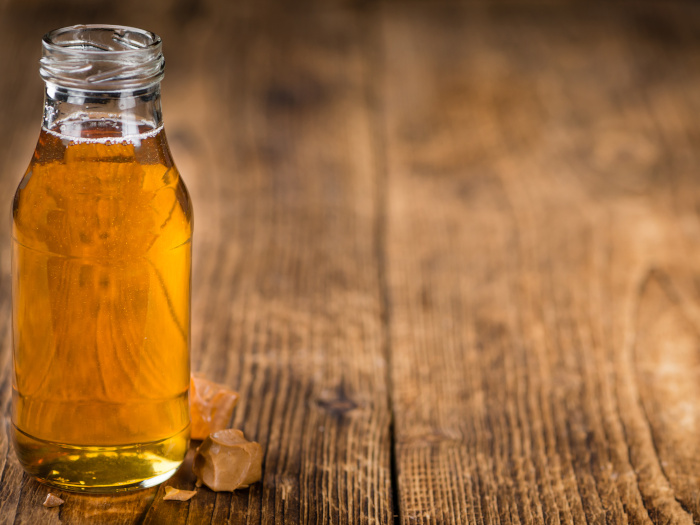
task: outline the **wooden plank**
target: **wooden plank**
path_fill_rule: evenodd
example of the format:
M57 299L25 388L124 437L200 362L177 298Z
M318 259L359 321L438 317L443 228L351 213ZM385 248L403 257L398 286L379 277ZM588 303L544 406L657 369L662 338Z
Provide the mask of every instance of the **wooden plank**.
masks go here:
M236 200L221 215L221 228L239 223L240 241L226 246L237 270L220 269L221 282L229 276L233 296L221 296L221 311L228 303L230 344L240 349L226 372L219 368L215 348L204 347L200 367L212 375L218 370L242 391L243 405L235 415L235 424L268 445L262 491L262 522L283 522L386 523L391 517L386 363L381 347L380 303L373 234L375 225L374 163L369 116L365 103L367 77L362 53L362 27L352 14L331 12L263 20L250 28L252 40L239 42L247 52L240 58L245 68L228 70L230 86L246 71L248 76L228 115L240 115L230 123L238 132L234 143L240 150L240 164L230 167L242 177L226 177L220 189Z
M2 461L6 462L0 489L0 521L10 523L138 523L388 523L392 518L388 395L375 236L377 202L375 152L367 102L368 82L361 15L334 9L302 14L277 15L273 9L252 9L248 4L207 2L173 6L170 2L139 3L132 0L87 11L79 2L57 10L48 2L17 4L0 16L5 32L0 38L1 53L29 66L20 68L35 91L20 97L3 125L0 137L23 142L26 156L17 160L4 150L2 160L14 164L0 176L0 193L8 203L38 132L38 123L16 130L10 124L39 116L41 87L36 72L40 36L48 27L110 19L155 30L163 36L168 65L164 90L164 120L174 156L192 194L196 219L193 288L193 367L241 392L233 424L266 448L263 482L233 495L202 490L188 503L162 502L163 487L122 496L93 496L59 493L67 502L59 509L47 510L40 505L48 489L24 477L9 449L4 428L0 434ZM1 323L4 386L10 378L9 314ZM7 249L3 249L0 312L9 312ZM6 76L0 80L0 93L14 99L22 89ZM184 489L194 484L187 467L167 483ZM9 415L8 388L3 389L6 422ZM14 42L20 42L22 52L12 55Z
M699 306L698 287L698 189L697 121L700 44L696 9L672 11L653 6L613 11L401 7L390 5L383 12L388 156L387 274L390 305L390 337L399 503L401 523L690 523L699 521L697 459Z

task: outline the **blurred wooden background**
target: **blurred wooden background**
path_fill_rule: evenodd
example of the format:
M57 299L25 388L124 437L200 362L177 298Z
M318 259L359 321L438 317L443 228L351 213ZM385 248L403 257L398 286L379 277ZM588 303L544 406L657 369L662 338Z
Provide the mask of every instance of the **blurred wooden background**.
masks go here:
M502 523L700 523L700 4L689 2L357 2L179 1L0 0L0 201L7 211L0 227L0 358L5 425L0 430L0 523L340 523ZM163 90L166 133L193 198L196 215L192 367L242 393L233 424L266 447L263 482L233 494L201 490L190 503L162 502L163 487L111 498L61 493L67 503L51 511L40 506L48 489L23 476L7 440L11 389L9 214L11 198L33 150L42 112L42 84L37 73L41 35L56 26L100 22L139 26L161 34L168 65ZM191 488L192 476L185 468L169 485Z

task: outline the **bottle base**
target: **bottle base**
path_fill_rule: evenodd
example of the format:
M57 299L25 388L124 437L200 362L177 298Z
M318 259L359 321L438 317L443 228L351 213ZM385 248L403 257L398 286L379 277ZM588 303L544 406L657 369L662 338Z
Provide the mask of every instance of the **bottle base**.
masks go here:
M169 478L176 472L183 461L189 445L189 426L178 434L163 440L118 446L79 446L52 442L32 437L12 424L12 435L15 451L22 466L27 473L42 483L67 491L87 493L111 493L144 489L161 483Z

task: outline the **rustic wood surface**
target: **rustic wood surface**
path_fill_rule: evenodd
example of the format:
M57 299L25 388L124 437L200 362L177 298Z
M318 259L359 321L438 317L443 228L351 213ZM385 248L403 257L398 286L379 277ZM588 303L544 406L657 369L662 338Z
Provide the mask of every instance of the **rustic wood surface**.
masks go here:
M108 22L145 27L162 35L168 64L163 90L166 129L175 158L191 192L196 215L193 312L193 368L241 392L233 424L266 447L263 482L231 494L201 489L189 503L162 501L163 487L108 497L57 492L67 503L53 510L40 505L49 489L23 475L9 443L11 366L9 221L0 221L0 379L4 424L0 429L0 524L87 523L113 524L288 523L659 524L700 523L700 31L700 7L691 3L634 3L592 6L547 2L444 3L356 2L293 3L207 0L95 2L91 0L0 0L0 200L7 208L39 134L42 88L37 65L43 32L72 23ZM188 464L167 484L191 490L194 481Z

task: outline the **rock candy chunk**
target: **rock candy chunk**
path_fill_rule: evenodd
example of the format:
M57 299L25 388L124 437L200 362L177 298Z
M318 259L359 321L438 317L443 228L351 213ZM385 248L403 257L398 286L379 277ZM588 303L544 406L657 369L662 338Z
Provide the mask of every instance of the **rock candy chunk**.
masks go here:
M232 491L238 488L244 488L261 479L263 451L261 446L257 443L246 440L241 430L227 429L212 433L198 448L194 460L193 468L199 487L203 483L214 491Z
M167 500L186 501L192 498L196 493L196 491L192 491L184 490L177 489L171 486L165 486L165 495L163 496L163 500Z
M43 506L50 508L57 507L63 504L64 502L65 501L51 493L48 493L43 504Z
M190 389L191 439L203 440L211 433L228 427L234 408L238 400L238 394L225 386L209 381L199 374L193 374L191 378Z

